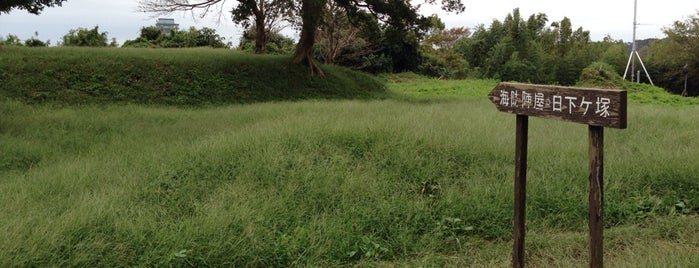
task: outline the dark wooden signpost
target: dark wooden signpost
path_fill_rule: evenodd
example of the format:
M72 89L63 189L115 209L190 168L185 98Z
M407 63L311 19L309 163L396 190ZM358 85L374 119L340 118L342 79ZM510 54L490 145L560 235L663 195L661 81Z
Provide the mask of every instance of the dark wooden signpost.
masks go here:
M590 267L603 267L603 131L604 127L609 127L623 129L627 127L627 98L626 91L607 89L597 89L539 85L515 83L500 83L489 93L488 97L500 111L516 114L515 186L514 191L514 226L513 267L524 267L525 202L526 198L526 183L528 128L528 116L535 116L585 124L589 125L589 178L589 203L588 216L590 256Z

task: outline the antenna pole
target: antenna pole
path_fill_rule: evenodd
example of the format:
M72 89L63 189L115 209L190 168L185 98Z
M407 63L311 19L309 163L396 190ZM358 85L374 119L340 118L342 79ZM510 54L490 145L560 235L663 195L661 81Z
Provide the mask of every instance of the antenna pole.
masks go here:
M651 85L654 85L646 68L642 61L640 56L637 51L636 38L636 31L638 23L637 22L637 0L634 0L634 12L632 46L625 72L623 77L625 80L629 69L629 66L631 66L631 82L635 81L634 78L636 72L635 69L636 61L633 59L634 55L638 58L645 73Z
M637 0L634 0L634 16L633 25L632 50L632 54L637 53L636 38L637 20ZM631 81L636 81L634 80L635 68L635 61L634 59L631 63Z

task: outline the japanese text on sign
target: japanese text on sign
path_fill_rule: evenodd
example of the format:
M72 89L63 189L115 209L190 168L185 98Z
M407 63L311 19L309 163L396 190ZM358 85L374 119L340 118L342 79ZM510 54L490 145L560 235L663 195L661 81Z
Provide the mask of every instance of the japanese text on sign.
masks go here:
M498 84L487 96L500 111L522 115L542 117L592 125L619 128L626 128L626 92L621 90L584 88L502 82Z
M573 114L575 112L581 112L584 117L590 112L590 105L595 106L594 113L595 115L606 118L610 115L609 110L612 103L611 98L599 97L594 100L588 100L583 96L579 98L575 96L571 96L555 95L547 96L543 93L539 92L534 93L525 91L511 90L500 90L500 105L526 109L533 109L543 111L547 108L554 112ZM566 111L562 108L567 107Z

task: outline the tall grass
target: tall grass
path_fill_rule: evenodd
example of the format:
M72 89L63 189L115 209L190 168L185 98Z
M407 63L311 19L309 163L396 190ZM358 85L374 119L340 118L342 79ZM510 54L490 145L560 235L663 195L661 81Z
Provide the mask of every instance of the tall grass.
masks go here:
M0 94L30 103L79 104L108 103L133 103L201 106L211 104L249 103L269 101L308 99L369 99L385 97L384 86L369 75L334 66L323 66L327 77L309 76L307 67L293 63L287 56L253 55L222 49L131 49L70 47L46 48L2 47L0 53Z
M328 66L326 80L307 76L304 70L278 57L253 57L212 50L3 49L0 53L0 95L14 99L0 99L0 237L0 266L239 266L270 267L307 266L421 266L486 267L509 266L512 222L514 116L498 112L484 97L498 82L493 80L442 81L407 74L373 77ZM687 267L699 262L699 155L696 125L699 110L694 99L683 99L655 90L631 89L628 130L605 130L605 252L607 263L615 267ZM527 218L527 262L535 267L587 265L587 128L583 125L531 118ZM130 103L179 104L175 108ZM256 104L213 106L202 105L240 102Z
M416 103L393 100L369 101L313 101L270 103L204 108L180 108L115 105L68 107L23 104L7 100L0 102L0 232L0 266L334 266L357 265L403 266L508 266L511 235L514 117L497 111L486 99L457 101ZM628 129L606 131L606 256L610 263L630 267L670 264L681 266L699 262L699 219L699 155L696 125L699 115L698 107L668 108L632 104ZM583 266L586 262L587 130L585 126L533 118L530 124L530 161L528 193L528 259L533 266Z

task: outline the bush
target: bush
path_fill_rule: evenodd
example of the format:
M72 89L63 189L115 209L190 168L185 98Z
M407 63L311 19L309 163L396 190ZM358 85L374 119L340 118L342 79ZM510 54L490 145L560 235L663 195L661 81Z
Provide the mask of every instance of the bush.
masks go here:
M432 77L454 79L462 79L466 78L468 68L467 63L460 54L457 53L450 49L437 50L427 49L423 49L423 58L422 62L418 68L419 73Z
M6 38L4 38L0 37L0 45L15 46L22 46L22 44L20 40L16 35L8 34Z
M109 45L108 41L107 32L99 32L98 26L96 26L92 29L81 28L75 29L71 29L68 34L63 36L63 46L78 46L101 47L105 47Z
M582 87L609 88L627 90L629 93L627 98L631 101L641 103L678 106L685 105L694 105L699 104L699 98L693 97L683 97L669 93L665 89L648 84L625 81L619 74L615 72L614 67L609 64L601 62L595 62L583 70L579 82L575 85Z
M577 86L591 87L604 88L624 88L624 81L622 77L616 72L613 66L607 63L601 62L594 62L584 69L583 70L578 81Z
M279 32L271 31L266 33L265 38L265 54L280 55L289 55L293 53L297 44L293 39L283 35ZM254 26L244 32L237 49L250 53L254 53L255 49L256 29Z
M50 42L44 42L38 39L34 38L30 38L30 39L25 40L25 46L32 47L44 47L49 46Z
M197 29L191 26L188 31L173 29L167 34L163 33L157 26L150 26L141 28L140 36L134 40L127 40L122 47L145 48L182 48L201 47L224 48L228 48L231 46L230 42L225 42L225 38L220 36L214 29L205 27L201 29Z

